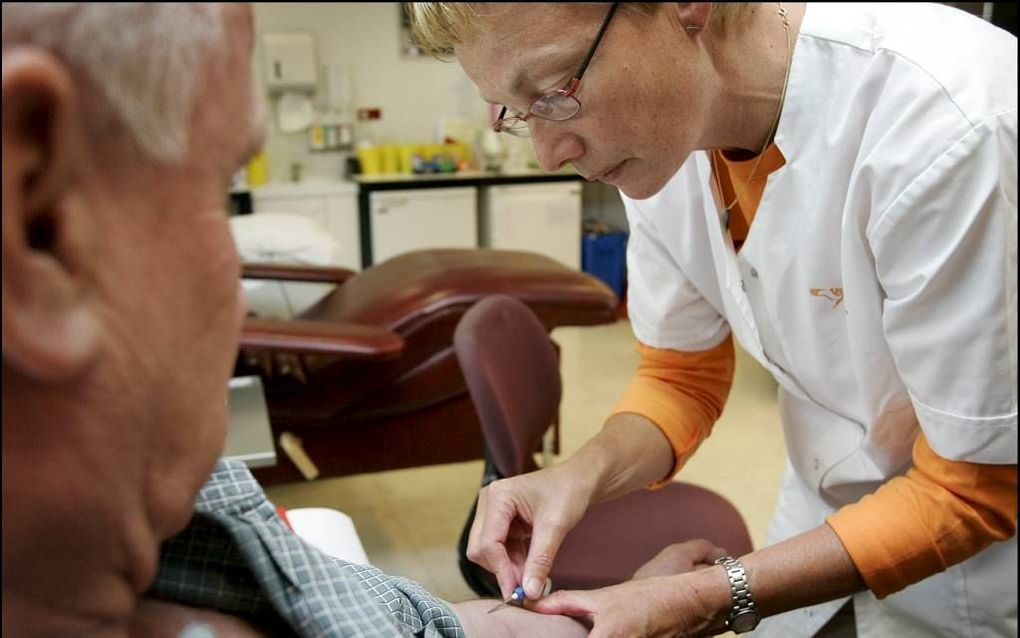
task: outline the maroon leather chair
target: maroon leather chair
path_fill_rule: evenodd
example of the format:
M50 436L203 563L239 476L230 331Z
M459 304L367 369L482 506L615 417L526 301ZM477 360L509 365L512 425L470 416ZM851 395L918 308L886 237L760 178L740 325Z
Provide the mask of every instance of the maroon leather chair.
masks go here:
M465 314L454 334L455 349L480 418L488 449L487 466L482 486L496 479L518 475L538 469L532 453L560 407L561 387L558 360L540 321L528 307L510 296L492 296L479 302ZM737 510L724 497L704 488L674 481L661 489L636 491L616 499L591 506L580 522L564 539L550 575L554 589L588 589L611 585L630 579L635 571L669 544L705 537L737 557L753 550L747 527ZM481 596L500 596L493 574L466 559L466 544L475 513L473 508L462 533L459 550L461 572L470 586Z
M253 471L263 485L303 479L301 473L280 447L279 436L286 432L298 438L322 477L328 477L482 458L484 453L480 424L453 351L453 331L465 312L477 301L491 294L508 294L524 302L539 318L544 336L556 326L603 324L617 320L617 299L611 290L596 278L533 253L476 249L423 250L398 256L358 273L342 269L249 264L244 269L243 277L336 283L338 288L290 322L250 318L243 333L237 373L262 375L278 459L277 466Z

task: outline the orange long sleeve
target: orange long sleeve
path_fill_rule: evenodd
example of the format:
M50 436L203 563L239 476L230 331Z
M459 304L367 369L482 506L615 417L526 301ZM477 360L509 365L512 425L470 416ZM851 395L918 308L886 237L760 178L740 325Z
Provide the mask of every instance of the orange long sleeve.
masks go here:
M934 453L923 434L918 435L913 450L913 468L904 476L891 479L873 494L842 508L826 520L838 535L871 591L881 598L963 561L994 542L1012 537L1016 533L1017 510L1017 466L980 464L946 460Z
M639 414L653 422L666 436L674 450L675 462L670 474L650 487L661 487L671 479L707 436L721 413L732 384L735 365L735 354L731 336L727 337L720 345L706 351L692 352L653 348L639 343L638 347L641 357L638 371L613 411L614 414L627 412Z

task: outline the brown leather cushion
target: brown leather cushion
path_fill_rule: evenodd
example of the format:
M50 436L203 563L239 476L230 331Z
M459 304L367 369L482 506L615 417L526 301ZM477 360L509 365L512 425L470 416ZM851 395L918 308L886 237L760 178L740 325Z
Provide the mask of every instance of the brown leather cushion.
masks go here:
M494 294L509 294L525 302L549 325L547 319L570 325L586 325L611 322L616 310L616 300L611 290L595 278L566 267L551 259L537 254L515 251L464 249L415 251L398 256L365 271L354 277L304 313L301 318L381 326L403 333L427 317L447 307L460 305L466 308L482 297ZM563 319L555 318L564 312Z

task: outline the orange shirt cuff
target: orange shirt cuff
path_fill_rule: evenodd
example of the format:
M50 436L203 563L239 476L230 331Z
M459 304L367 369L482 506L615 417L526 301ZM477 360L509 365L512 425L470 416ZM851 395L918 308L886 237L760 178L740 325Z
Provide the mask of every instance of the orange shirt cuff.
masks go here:
M877 597L882 598L967 559L994 542L1012 537L1016 530L1016 465L989 465L946 460L934 454L922 432L918 436L913 452L914 467L904 476L893 478L873 494L842 508L828 518L827 522L839 537L868 586Z

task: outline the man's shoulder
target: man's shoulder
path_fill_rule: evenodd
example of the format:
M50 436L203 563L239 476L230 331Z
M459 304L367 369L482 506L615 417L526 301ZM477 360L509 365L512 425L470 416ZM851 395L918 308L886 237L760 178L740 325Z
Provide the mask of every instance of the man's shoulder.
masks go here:
M209 478L196 497L196 511L207 512L229 510L239 510L252 507L265 499L264 492L247 467L242 462L225 459L220 459L213 468Z

